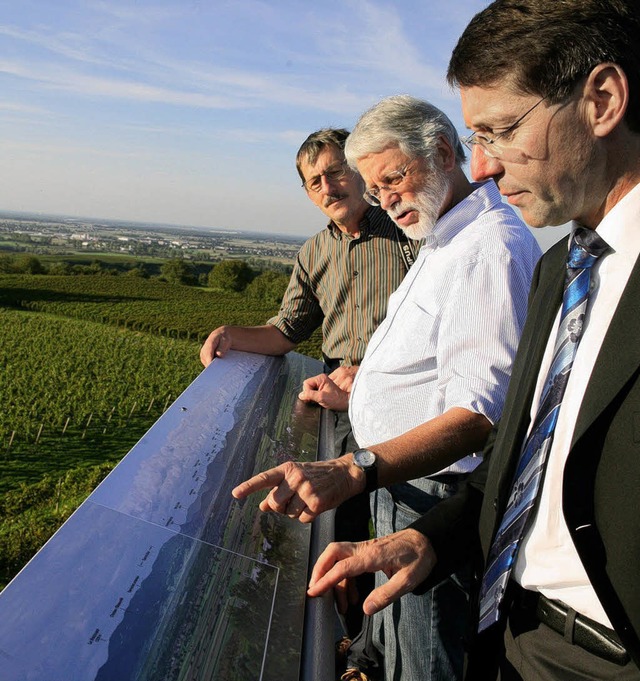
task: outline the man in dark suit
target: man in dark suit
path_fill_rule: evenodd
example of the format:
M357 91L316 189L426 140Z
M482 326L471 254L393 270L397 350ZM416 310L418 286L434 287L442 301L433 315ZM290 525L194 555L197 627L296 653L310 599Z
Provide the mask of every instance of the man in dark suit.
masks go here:
M427 589L466 561L477 565L476 625L469 639L467 678L499 679L640 679L640 305L640 64L640 4L631 0L496 0L473 19L456 46L449 67L448 80L460 88L465 122L474 133L466 140L472 151L471 171L476 181L492 177L509 203L518 207L530 226L561 225L573 219L572 237L557 244L543 257L534 276L529 311L501 421L493 433L482 465L473 473L465 489L402 532L362 544L332 544L319 559L308 592L314 596L362 571L384 570L391 579L364 601L365 613L376 612L406 592Z

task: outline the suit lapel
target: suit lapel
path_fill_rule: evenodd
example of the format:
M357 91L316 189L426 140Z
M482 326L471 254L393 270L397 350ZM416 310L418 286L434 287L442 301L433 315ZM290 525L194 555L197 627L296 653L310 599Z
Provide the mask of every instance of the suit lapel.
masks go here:
M573 444L581 437L594 421L611 402L623 386L640 366L640 307L638 303L640 292L640 261L633 269L603 342L584 396L574 432Z
M541 262L538 284L530 303L528 314L512 375L508 394L492 456L491 465L498 474L495 491L502 490L501 496L509 494L513 475L530 421L531 404L535 391L540 367L551 330L562 300L564 284L564 266L567 250L565 239L546 254Z

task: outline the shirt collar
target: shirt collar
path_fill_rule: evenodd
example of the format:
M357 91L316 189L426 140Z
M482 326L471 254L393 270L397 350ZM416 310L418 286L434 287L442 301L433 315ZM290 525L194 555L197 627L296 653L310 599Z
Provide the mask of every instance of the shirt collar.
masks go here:
M501 202L501 197L497 186L492 179L482 183L471 183L474 191L453 207L438 219L431 234L426 237L425 245L432 248L441 247L450 242L455 236L480 215Z
M604 217L596 229L598 233L610 247L617 257L621 257L635 262L640 254L640 230L638 230L638 217L640 213L640 184L638 184L621 199ZM574 220L571 224L571 237L577 228L582 226Z
M359 224L359 228L360 234L358 238L362 238L372 233L376 233L379 222L374 219L375 215L374 211L379 210L383 210L372 206L368 208ZM333 221L330 221L327 226L331 235L336 239L339 240L343 238L349 239L354 238L349 235L341 231Z

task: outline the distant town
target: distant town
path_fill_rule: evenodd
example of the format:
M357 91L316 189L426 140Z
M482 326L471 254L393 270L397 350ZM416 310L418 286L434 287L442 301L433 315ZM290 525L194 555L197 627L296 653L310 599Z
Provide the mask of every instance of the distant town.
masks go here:
M0 251L16 253L25 252L40 255L118 254L131 257L172 258L180 257L186 260L218 260L227 258L250 259L264 259L285 264L293 261L305 238L282 235L169 225L24 213L0 212Z

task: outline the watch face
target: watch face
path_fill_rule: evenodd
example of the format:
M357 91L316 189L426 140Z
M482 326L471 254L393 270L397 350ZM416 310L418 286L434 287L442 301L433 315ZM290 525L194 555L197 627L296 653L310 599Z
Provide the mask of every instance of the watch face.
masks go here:
M354 452L353 457L355 464L360 467L365 468L369 467L375 464L376 458L374 453L368 450L364 449L359 449Z

